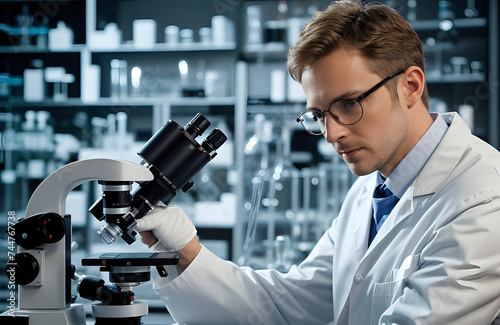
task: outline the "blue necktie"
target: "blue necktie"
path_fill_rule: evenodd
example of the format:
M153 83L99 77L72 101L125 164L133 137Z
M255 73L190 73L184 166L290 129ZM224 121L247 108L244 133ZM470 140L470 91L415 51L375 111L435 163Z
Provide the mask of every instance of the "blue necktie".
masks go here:
M369 246L373 240L390 213L399 200L397 196L393 194L385 184L379 184L375 189L373 195L372 203L373 209L373 216L370 229Z

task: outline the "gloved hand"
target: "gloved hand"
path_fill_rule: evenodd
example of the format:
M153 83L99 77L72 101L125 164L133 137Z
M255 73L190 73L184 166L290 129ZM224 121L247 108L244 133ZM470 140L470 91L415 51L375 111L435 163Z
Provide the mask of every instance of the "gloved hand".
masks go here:
M159 241L158 245L154 249L158 251L167 251L171 252L178 251L188 244L196 235L196 229L191 221L184 211L178 207L174 206L169 206L165 207L156 207L144 217L137 220L137 225L134 230L141 232L142 242L150 247Z

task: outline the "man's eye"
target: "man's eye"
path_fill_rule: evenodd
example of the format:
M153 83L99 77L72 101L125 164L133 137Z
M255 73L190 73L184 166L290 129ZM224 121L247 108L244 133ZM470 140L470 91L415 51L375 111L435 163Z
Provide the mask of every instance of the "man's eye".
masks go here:
M340 102L341 108L344 109L348 110L357 107L357 103L359 103L355 100L343 100L341 101Z
M312 111L312 114L315 120L322 120L324 117L323 113L319 111Z

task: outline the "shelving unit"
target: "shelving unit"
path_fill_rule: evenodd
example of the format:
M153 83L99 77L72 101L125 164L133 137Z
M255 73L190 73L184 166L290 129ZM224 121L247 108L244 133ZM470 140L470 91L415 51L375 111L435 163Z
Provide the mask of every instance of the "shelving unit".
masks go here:
M36 45L18 46L0 46L0 53L4 54L3 61L8 57L19 62L23 69L27 68L31 58L42 58L49 61L58 56L63 56L50 65L59 64L66 67L70 64L72 73L78 78L75 83L70 85L69 98L63 101L48 99L38 102L25 102L19 90L10 97L0 101L0 106L7 112L14 112L21 115L28 110L47 110L59 118L69 119L78 112L93 112L105 117L107 113L116 113L122 111L130 112L135 117L130 126L134 128L139 112L143 111L151 126L149 131L153 133L171 118L182 124L186 118L194 116L199 110L205 115L219 115L220 120L228 119L229 131L234 134L234 116L242 102L235 99L234 66L237 54L237 45L234 41L221 44L208 44L197 42L189 44L180 43L175 45L166 44L159 38L159 43L150 48L138 48L126 41L116 48L96 48L83 41L83 44L76 44L67 49L53 51ZM171 63L176 65L181 58L200 58L207 59L206 68L211 69L210 64L214 63L214 69L223 71L227 88L226 94L222 96L192 97L182 97L178 94L172 95L159 93L145 96L129 96L125 98L111 98L109 86L109 63L112 58L126 59L129 64L127 74L136 63L147 65L163 65ZM84 87L79 81L89 66L95 64L101 66L101 97L96 101L89 102L80 98ZM80 1L85 4L85 25L73 26L75 33L88 38L97 28L96 20L100 19L98 2L107 3L99 0ZM233 237L237 237L232 225L221 226L204 223L199 230L201 236L211 238L218 233L222 239L228 241L228 257L234 256ZM111 18L124 22L143 17L122 16L128 13L122 12ZM14 158L9 160L6 165L7 169L15 169L14 162L17 153L11 152L7 155ZM141 1L141 6L146 2L148 6L165 6L164 1ZM130 5L131 1L113 1L117 9L123 4ZM164 19L169 17L178 16L178 12L162 13ZM28 56L24 62L19 61L19 54ZM25 189L22 195L27 196L30 189ZM186 21L185 24L198 24L199 22ZM159 12L152 8L152 17ZM22 75L22 70L18 69L15 74ZM217 122L219 118L212 119L208 116L212 122ZM210 13L205 11L204 16L209 17ZM39 182L42 178L28 182ZM142 116L140 124L145 122ZM12 201L14 197L4 199ZM217 171L221 167L214 167ZM118 26L125 29L127 26ZM241 142L238 138L234 141ZM206 168L211 168L211 164Z
M68 20L75 33L75 44L68 49L52 51L33 44L20 46L0 45L0 72L7 72L19 77L32 59L44 58L49 66L63 65L77 80L69 86L69 98L63 102L50 99L39 102L24 102L20 90L14 91L11 97L0 100L0 108L5 112L16 112L20 115L27 110L47 110L70 121L77 112L94 112L100 116L126 109L142 122L147 120L151 127L148 132L155 132L169 118L182 119L199 110L226 122L234 138L234 164L230 169L239 177L229 186L238 199L232 247L233 256L240 256L247 212L243 207L248 200L252 173L244 149L253 132L253 118L259 113L275 119L278 128L304 110L305 100L290 100L286 97L283 103L270 102L270 73L274 70L285 70L288 42L284 39L256 44L247 44L247 7L255 5L262 6L262 22L308 16L307 7L312 5L322 10L330 1L322 0L311 1L289 0L286 13L278 11L279 1L228 1L224 12L220 12L213 2L201 0L191 1L135 0L77 0L64 3L49 3L59 8L48 23L52 29L59 20ZM479 17L465 18L462 14L451 20L460 38L454 40L440 41L437 36L442 19L438 19L438 6L436 1L424 0L418 2L417 19L410 22L422 38L427 62L427 81L431 97L438 97L447 104L449 110L457 110L461 104L475 104L475 133L496 147L500 147L499 124L499 59L498 24L499 10L497 1L477 0ZM128 60L128 73L133 65L160 66L171 72L180 59L204 59L206 66L213 65L214 70L223 71L227 89L223 96L191 98L170 95L159 92L135 97L111 99L109 62L114 58ZM209 24L210 18L217 14L224 14L234 22L237 36L236 41L220 45L195 43L170 45L164 42L162 31L166 25L175 24L182 28L192 27L194 31ZM148 49L138 48L130 43L132 20L140 18L153 18L158 22L157 44ZM90 36L109 22L115 22L123 32L122 44L113 49L95 48L87 44ZM89 65L100 65L101 98L94 102L82 101L82 77ZM469 61L481 61L484 66L483 70L467 74L453 74L448 66L452 56L467 57ZM307 143L306 147L316 149L317 143L307 139L300 129L290 126L294 143ZM49 18L44 1L10 1L17 6L26 3L37 8ZM302 168L309 163L301 149L296 149L301 158L294 162ZM387 3L397 3L402 14L407 15L406 1L381 1ZM465 0L453 2L461 13L465 7ZM432 73L433 62L439 58L439 74ZM317 161L326 162L321 156ZM274 141L271 149L277 149ZM8 0L0 5L5 7Z

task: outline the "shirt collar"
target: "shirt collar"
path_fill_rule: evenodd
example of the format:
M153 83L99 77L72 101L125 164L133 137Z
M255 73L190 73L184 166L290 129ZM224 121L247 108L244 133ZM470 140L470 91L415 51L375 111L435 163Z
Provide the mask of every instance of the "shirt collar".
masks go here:
M444 136L448 128L448 126L443 117L435 113L431 113L434 122L422 137L417 143L396 167L389 177L385 181L387 187L400 199L418 175ZM377 179L378 184L383 183L385 178L378 172Z

